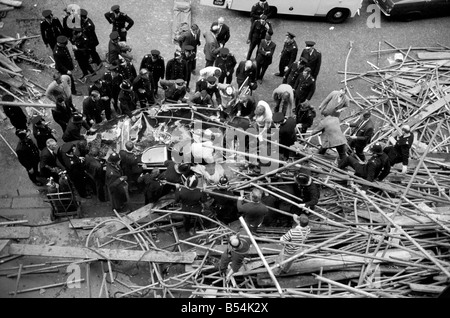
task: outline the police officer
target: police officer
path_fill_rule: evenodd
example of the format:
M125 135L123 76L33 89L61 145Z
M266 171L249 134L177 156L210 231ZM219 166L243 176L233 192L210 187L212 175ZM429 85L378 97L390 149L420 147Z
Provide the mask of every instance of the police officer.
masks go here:
M285 73L283 79L283 84L287 84L291 86L293 88L295 84L297 79L304 69L306 64L306 59L302 57L299 57L301 58L297 61L291 64L291 65Z
M231 84L235 67L237 63L236 59L233 54L230 53L228 48L223 47L220 51L220 55L217 58L215 62L215 67L219 67L221 70L221 74L218 80L219 83L222 83Z
M251 23L253 24L254 21L260 19L262 15L266 15L269 18L271 13L269 5L266 1L267 0L260 0L252 6L250 14L251 16Z
M266 34L273 35L273 30L270 22L267 21L267 15L262 15L260 19L254 21L251 27L248 38L247 42L250 46L247 55L247 60L250 60L254 49L258 46L259 49L261 41L265 38Z
M132 88L132 86L128 80L125 80L121 83L120 88L121 90L118 97L119 102L119 106L122 114L126 115L131 118L133 118L133 114L132 113L136 108L137 99L136 101L136 95Z
M182 79L186 81L187 81L187 64L185 60L184 62L181 52L182 51L176 50L174 54L174 58L169 60L167 63L166 68L166 80L171 80Z
M302 209L306 207L314 211L320 197L320 188L315 184L310 175L301 172L296 175L294 179L296 183L294 187L294 194L303 201L298 206L293 206L292 212L297 215L306 214L311 214L308 210Z
M163 57L160 56L160 51L156 50L151 50L150 54L144 56L141 62L140 69L146 68L151 74L153 78L154 84L154 94L156 97L158 90L159 79L164 79L165 71L165 63Z
M55 68L59 73L70 76L71 80L71 90L73 95L81 96L81 94L77 92L72 72L73 72L74 68L73 60L71 55L67 47L68 42L68 38L64 35L60 35L57 39L57 43L54 50L53 54L55 62Z
M85 163L85 167L87 175L89 176L95 185L95 193L97 197L100 202L106 202L105 176L106 164L105 160L100 159L100 150L96 147L92 147L89 152L86 156Z
M298 78L296 82L293 87L295 91L294 96L295 94L295 99L296 107L298 107L305 102L309 102L315 91L316 87L314 78L310 74L310 70L307 66Z
M19 138L19 142L16 148L16 153L19 161L27 171L29 177L32 182L37 186L42 186L42 183L38 181L39 172L38 168L40 160L40 153L38 147L34 143L30 137L30 129L20 129L16 130L16 134Z
M31 120L33 132L33 135L37 143L39 150L41 150L46 147L46 141L51 138L56 139L53 135L55 132L55 130L51 129L48 125L40 115L36 115L38 116L34 116Z
M392 166L398 163L402 163L402 173L407 173L407 166L409 161L409 157L410 149L412 145L414 140L414 136L411 132L410 125L404 125L401 127L402 135L395 137L390 137L389 140L392 145L387 147L383 150L388 156L390 161L391 166Z
M139 75L135 78L132 85L140 104L140 108L144 108L155 103L154 94L154 88L153 77L151 77L149 71L144 68L139 71Z
M13 106L3 105L3 109L5 114L9 119L11 124L17 129L26 130L27 128L27 117L21 107L17 106ZM15 98L11 95L7 94L3 96L2 97L2 101L7 102L14 102Z
M373 154L371 158L364 164L359 162L355 157L351 156L347 156L339 162L338 168L343 170L350 165L355 171L355 175L364 179L370 182L377 181L381 181L389 174L391 165L387 154L383 152L381 144L374 144L370 150Z
M80 197L85 198L90 198L92 197L88 194L86 185L88 181L84 163L84 158L78 156L75 152L77 147L75 143L70 142L62 145L61 150L61 155L63 164L65 167L70 180L75 187Z
M107 72L104 74L103 79L105 82L108 88L111 93L111 97L113 100L113 106L117 114L121 114L120 109L118 106L118 98L120 91L120 85L123 81L124 80L122 75L118 72L118 65L116 64L112 64L107 67Z
M95 72L92 67L90 63L90 47L88 39L83 33L81 28L73 28L73 36L72 43L75 57L82 72L82 76L79 80L80 82L85 83L88 76L93 75Z
M316 42L312 41L305 41L306 47L302 52L300 56L306 59L306 67L309 67L311 70L311 75L316 81L320 70L322 57L321 52L320 52L314 47Z
M80 9L80 16L81 22L80 24L83 31L83 34L87 37L88 41L88 45L90 50L90 54L93 63L97 64L97 71L101 66L102 62L100 57L95 48L99 45L99 41L95 30L95 26L91 19L87 17L88 13L86 9Z
M276 76L283 77L285 73L293 62L296 60L297 55L298 51L298 47L296 41L294 40L295 36L295 35L290 32L287 32L286 37L284 44L283 49L280 54L279 70L280 71L274 75Z
M193 46L189 45L186 45L182 51L182 58L186 63L187 69L186 82L186 86L189 87L189 85L191 78L192 71L196 70L195 69L195 66L196 54Z
M110 103L111 103L112 94L110 88L108 84L105 80L99 78L95 80L94 84L89 87L88 92L90 96L91 94L94 90L99 92L100 96L99 104L101 109L104 110L106 119L109 120L111 119L111 107Z
M296 120L292 117L286 118L281 111L273 114L273 121L274 125L278 130L279 138L278 143L281 145L288 147L292 146L296 140ZM284 158L280 160L285 160L289 159L291 155L291 150L284 148L279 149L280 154L282 154Z
M51 10L43 10L42 14L44 18L40 23L40 28L43 41L46 46L54 50L56 45L58 36L63 35L63 28L59 19L55 17L54 18Z
M127 177L123 175L123 172L120 166L120 155L114 152L108 157L107 161L105 182L108 190L112 208L119 212L123 212L122 209L124 209L128 200L127 191L126 189L128 185L126 181Z
M198 81L197 80L195 92L201 92L202 90L206 90L206 91L210 96L213 100L214 104L215 107L220 106L221 106L222 102L222 100L219 89L217 85L217 78L213 76L211 76L206 79L203 78ZM213 96L215 96L215 99L213 99Z
M112 31L117 31L120 37L120 41L126 42L127 31L134 25L134 21L126 14L120 11L120 5L113 5L110 11L104 14L107 21L113 26Z
M97 123L97 124L102 122L102 110L103 112L102 106L100 102L101 95L100 94L97 90L93 90L88 97L86 97L83 101L83 115L85 116L87 123L91 126Z

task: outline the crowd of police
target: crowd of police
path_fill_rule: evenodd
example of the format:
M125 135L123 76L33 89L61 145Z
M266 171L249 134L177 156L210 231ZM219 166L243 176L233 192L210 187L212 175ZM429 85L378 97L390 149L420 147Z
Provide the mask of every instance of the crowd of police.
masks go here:
M273 91L271 104L262 100L256 101L252 94L263 82L267 68L273 62L276 46L272 39L273 29L270 20L271 13L267 1L260 0L251 9L251 25L247 42L249 47L246 59L238 62L226 46L231 37L230 28L221 16L202 36L199 27L195 23L179 31L174 39L180 48L174 52L174 57L166 62L156 48L143 57L138 71L134 66L127 41L127 34L135 22L115 4L106 14L105 19L112 25L106 57L101 59L96 49L99 44L93 21L89 18L87 10L69 6L62 22L49 10L44 10L41 25L42 40L53 52L56 71L45 95L57 105L52 111L53 120L63 129L62 145L58 147L55 132L41 116L34 116L30 121L19 107L4 106L5 113L15 128L19 141L16 151L20 163L25 167L32 182L38 186L49 180L58 187L61 179L69 179L72 186L81 197L89 198L94 194L100 202L110 201L113 209L126 213L129 193L133 191L143 191L146 204L153 203L166 194L175 191L175 199L187 213L184 217L184 229L192 234L198 224L195 214L208 212L219 221L230 224L243 215L251 231L256 233L259 226L292 226L293 218L273 211L279 209L293 215L308 215L319 201L321 188L315 184L307 170L294 174L294 182L286 182L282 174L272 175L268 181L292 198L297 198L298 207L256 188L237 197L230 182L213 153L205 154L205 131L200 132L200 140L193 139L193 144L199 147L200 164L165 161L165 171L146 169L135 150L133 142L128 141L122 150L104 159L98 145L89 145L81 132L83 128L90 132L93 126L123 114L135 120L134 110L164 103L186 103L194 111L204 108L216 110L218 116L211 116L215 121L245 130L253 126L258 137L266 138L278 129L278 139L272 140L280 145L279 160L292 161L297 155L291 146L309 135L321 134L321 145L317 153L322 155L333 147L338 153L337 167L341 169L352 167L356 175L370 181L382 181L389 173L392 165L401 162L406 173L413 136L408 126L403 126L401 135L390 141L392 145L384 148L379 144L372 145L370 158L365 157L364 150L371 140L375 128L369 111L364 111L359 120L351 124L347 136L342 132L339 114L351 103L344 88L331 92L317 108L322 118L309 134L308 129L313 126L317 111L309 102L315 91L322 58L313 41L306 41L299 58L295 34L287 32L279 58L278 72L274 75L282 78L279 86ZM108 70L93 81L79 112L73 101L73 95L80 95L75 82L86 84L103 66ZM199 76L194 89L190 88L191 75L197 75L197 50L204 40L205 67L198 71ZM83 74L75 80L73 72L75 68L74 58ZM203 191L205 184L212 185L214 193L207 194ZM307 227L307 221L294 218L295 224ZM3 95L2 101L15 101L12 95ZM74 14L80 17L79 24L73 25ZM70 41L74 59L68 47ZM232 84L235 75L237 88ZM164 94L157 93L160 86Z

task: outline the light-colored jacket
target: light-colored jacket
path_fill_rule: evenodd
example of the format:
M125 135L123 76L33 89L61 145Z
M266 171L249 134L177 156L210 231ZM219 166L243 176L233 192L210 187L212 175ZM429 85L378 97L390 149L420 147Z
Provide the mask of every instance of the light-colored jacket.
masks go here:
M287 108L285 116L287 117L291 117L294 115L292 109L293 111L293 105L295 105L294 98L294 91L292 87L288 84L280 84L273 92L272 97L276 103L277 101L281 99L281 97L284 92L288 92L290 96L289 100L289 104ZM280 107L281 109L281 104Z
M311 134L312 135L322 132L321 136L322 146L324 148L330 148L346 144L347 142L346 138L341 129L340 125L340 121L338 117L331 116L327 116L321 120L318 125Z
M333 114L334 112L339 110L350 105L350 102L348 96L344 94L341 100L339 102L340 91L336 90L337 91L332 91L322 102L319 106L319 111L320 109L322 116L327 116Z
M54 102L56 102L56 99L58 95L62 95L66 100L72 96L71 91L71 80L70 76L63 74L61 76L61 84L57 84L57 83L54 79L49 85L45 93L45 96Z

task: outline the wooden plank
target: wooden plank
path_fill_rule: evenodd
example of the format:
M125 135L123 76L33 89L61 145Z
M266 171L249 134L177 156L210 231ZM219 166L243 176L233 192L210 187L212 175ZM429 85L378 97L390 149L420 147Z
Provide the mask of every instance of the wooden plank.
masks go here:
M447 95L430 105L424 107L421 112L417 115L408 120L406 124L412 127L426 118L435 112L443 107L448 103L450 103L450 95Z
M15 73L22 72L22 69L4 55L0 53L0 64L4 66L7 69Z
M267 255L273 255L278 254L281 250L281 245L279 244L270 244L264 243L266 244L258 244L260 248L266 256ZM209 251L209 255L220 255L227 249L227 245L215 245L213 249L214 250ZM250 257L257 255L257 250L252 245L247 253L247 255ZM195 251L199 256L204 256L208 250L200 248L196 248Z
M30 236L30 231L31 231L30 227L0 227L0 239L22 239L29 238Z
M298 261L293 263L290 271L297 273L308 273L319 272L321 267L322 267L324 271L328 270L337 270L352 266L365 264L371 259L360 256L354 256L342 254L334 254L332 255L327 255L326 258L316 257ZM377 257L382 257L387 260L391 258L396 260L409 261L413 258L409 252L398 249L390 249L386 251L381 251L376 254ZM259 269L249 271L237 272L234 276L267 272L265 268ZM373 259L373 264L382 263L382 261L377 259Z
M432 224L436 223L432 220L442 221L440 222L446 222L450 221L450 215L434 213L429 213L428 215L429 217L417 215L411 215L411 217L405 216L397 216L392 219L397 225L402 226L410 226L424 224ZM369 212L366 210L358 210L358 216L362 217L369 220L371 216L373 222L382 223L388 223L389 221L383 216L378 212L371 212L371 215L369 217Z
M5 5L0 5L0 12L5 12L14 10L14 7L9 6Z
M428 285L413 283L409 283L409 286L413 291L427 293L439 294L442 293L445 288L446 287L440 286Z
M418 58L423 60L434 59L439 60L446 59L450 59L450 52L418 52L417 54Z
M115 217L97 217L93 218L72 219L69 225L69 228L76 229L91 229L102 222L108 220L115 219Z
M196 257L196 253L190 252L184 252L148 251L126 250L120 250L78 247L58 246L35 245L21 244L11 244L8 252L12 255L22 255L64 258L96 259L100 260L105 258L110 260L144 262L173 263L192 263Z
M130 225L150 215L153 209L162 209L167 206L174 202L173 195L171 194L162 198L155 204L149 204L123 217L123 220L126 224ZM98 238L100 241L104 240L107 236L111 235L126 227L122 223L114 222L110 222L100 229L94 233L94 239Z
M9 244L10 240L0 240L0 255L2 255L3 250L5 249L8 244Z
M293 277L290 272L290 276L277 276L277 280L282 288L299 288L316 285L320 282L316 278L310 275L301 275ZM321 275L326 278L330 279L334 281L339 281L356 278L360 276L361 273L359 269L358 271L344 271L328 272ZM272 280L264 273L258 275L257 278L258 285L266 287L270 286L274 286Z
M22 1L8 0L0 0L0 3L3 4L18 8L22 6Z

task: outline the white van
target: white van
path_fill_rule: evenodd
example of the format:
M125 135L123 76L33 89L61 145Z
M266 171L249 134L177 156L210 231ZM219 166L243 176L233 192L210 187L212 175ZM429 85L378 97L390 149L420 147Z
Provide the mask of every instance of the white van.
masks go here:
M349 17L354 17L359 11L362 5L362 0L267 0L272 12L272 17L276 14L311 16L326 17L327 21L331 23L342 23ZM232 10L243 11L250 12L253 5L259 1L257 0L200 0L200 4L214 7L225 8Z

